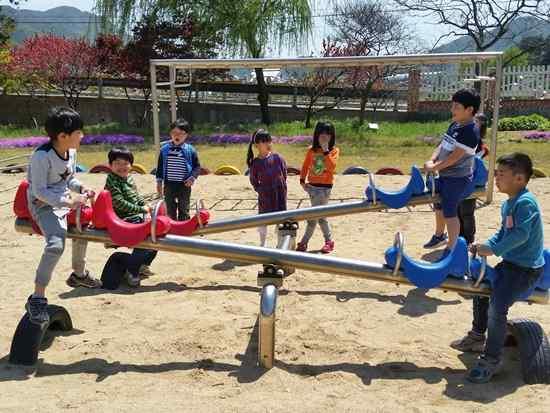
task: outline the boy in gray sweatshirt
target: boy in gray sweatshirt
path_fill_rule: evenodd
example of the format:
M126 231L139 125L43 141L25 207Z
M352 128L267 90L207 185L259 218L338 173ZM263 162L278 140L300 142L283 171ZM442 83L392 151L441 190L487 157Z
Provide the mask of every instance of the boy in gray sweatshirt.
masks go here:
M84 187L75 177L76 153L83 135L83 123L78 113L70 108L58 107L49 111L45 126L50 141L36 149L31 156L27 176L29 187L27 195L31 215L43 233L46 245L36 272L34 293L29 297L25 306L31 322L38 324L48 323L47 300L45 293L53 272L64 250L67 233L67 216L70 210L84 204L95 195L93 191ZM90 288L98 288L102 284L91 276L85 267L85 260L87 241L72 240L72 260L73 272L67 280L67 284L72 287L84 286ZM71 191L75 193L71 197Z

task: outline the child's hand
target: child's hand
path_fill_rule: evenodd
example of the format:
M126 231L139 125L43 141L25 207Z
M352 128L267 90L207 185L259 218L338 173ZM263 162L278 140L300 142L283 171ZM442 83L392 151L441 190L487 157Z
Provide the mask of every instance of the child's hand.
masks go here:
M491 249L491 248L484 244L472 244L470 247L470 252L471 252L480 256L484 256L485 257L494 255L492 250Z
M94 199L96 195L95 191L89 188L82 188L82 195L84 195L89 199Z
M429 172L433 172L435 169L435 165L433 161L431 160L429 161L428 161L424 164L424 168Z
M70 203L69 207L72 209L75 209L82 205L85 205L88 199L87 195L81 194L77 194L72 197Z
M184 183L187 187L191 187L194 183L195 182L195 178L192 176L188 178Z

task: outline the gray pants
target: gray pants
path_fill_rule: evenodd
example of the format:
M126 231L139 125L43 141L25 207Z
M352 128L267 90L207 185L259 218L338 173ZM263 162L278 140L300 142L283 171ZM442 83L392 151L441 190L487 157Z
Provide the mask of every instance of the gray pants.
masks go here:
M331 241L331 228L326 218L321 218L317 220L308 220L305 232L302 238L301 242L307 244L313 235L317 222L319 222L325 241ZM329 201L331 192L331 188L318 187L307 185L307 191L310 198L311 206L327 205Z
M67 232L67 219L65 215L63 218L57 216L51 206L47 205L39 207L31 206L30 210L33 218L40 228L46 241L46 245L36 272L35 283L44 287L48 286L54 270L64 251ZM78 275L83 275L85 271L85 259L88 242L80 240L72 240L72 267L74 272Z

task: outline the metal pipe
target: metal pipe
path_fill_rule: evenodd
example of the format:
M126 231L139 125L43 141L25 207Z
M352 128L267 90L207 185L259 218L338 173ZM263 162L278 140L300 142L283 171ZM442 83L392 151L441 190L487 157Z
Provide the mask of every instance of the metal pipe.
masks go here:
M498 123L501 90L502 74L502 56L498 56L496 60L496 65L495 84L494 88L495 93L493 107L493 115L491 131L491 138L489 160L489 170L487 186L487 193L486 202L491 203L493 199L494 179L494 175L496 164L497 143Z
M393 275L393 270L382 264L350 259L297 252L207 240L198 238L167 235L159 238L155 244L149 238L134 247L209 257L227 259L234 261L259 264L271 264L292 267L304 270L336 274L399 284L413 285L400 270L397 275ZM476 288L470 280L448 278L437 288L446 291L451 291L476 295L489 296L491 292L489 286L484 284ZM90 242L106 243L111 241L107 232L93 229L86 229L80 234L71 228L67 231L69 238L86 240ZM17 218L14 226L18 232L30 234L34 232L28 220ZM527 300L535 303L548 304L548 292L536 290Z
M331 58L279 58L257 59L152 59L150 64L160 66L169 66L173 65L179 68L194 69L250 68L278 69L284 66L317 67L351 67L377 65L385 64L389 65L412 64L433 64L446 63L479 62L497 58L502 55L502 52L473 52L470 53L415 54L411 55L330 57Z
M281 238L277 246L278 249L283 250L289 250L290 248L290 244L292 236L290 235L286 235L282 237Z
M171 122L175 122L177 117L177 105L175 88L176 78L176 68L175 66L171 66L170 65L169 70L170 98L171 121Z
M278 292L276 287L272 284L267 284L262 288L260 304L258 338L258 361L261 367L269 369L273 367L274 359L275 337L275 319L277 299Z
M275 224L287 221L296 221L311 220L326 217L331 217L368 212L382 211L388 207L379 202L375 204L366 200L358 201L336 204L332 204L292 210L253 215L243 217L226 219L211 222L206 226L195 231L193 235L198 235L218 233L235 230ZM424 195L412 197L409 206L413 206L427 204L431 204L439 201L439 196ZM485 195L485 189L480 189L471 195L472 198L478 198Z
M151 62L150 64L151 86L152 115L153 119L154 144L156 153L158 154L160 150L160 129L159 116L160 104L158 98L157 85L156 78L157 80L156 71L156 65Z

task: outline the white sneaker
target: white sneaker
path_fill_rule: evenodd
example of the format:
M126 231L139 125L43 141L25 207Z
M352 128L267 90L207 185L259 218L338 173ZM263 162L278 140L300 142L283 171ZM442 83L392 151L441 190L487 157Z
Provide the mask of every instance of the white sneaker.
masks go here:
M145 278L151 277L152 276L156 274L150 269L151 268L147 265L141 265L139 269L139 273L140 277Z

